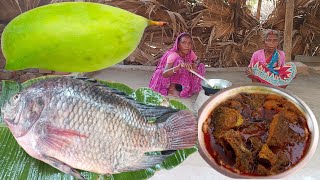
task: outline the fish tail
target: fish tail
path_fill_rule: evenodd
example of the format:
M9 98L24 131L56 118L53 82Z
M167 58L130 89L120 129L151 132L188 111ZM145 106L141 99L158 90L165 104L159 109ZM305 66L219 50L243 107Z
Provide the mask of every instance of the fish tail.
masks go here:
M196 117L191 111L185 110L181 110L171 115L166 122L164 126L168 136L168 141L169 143L167 149L180 150L178 149L190 148L194 146L196 144L197 140L197 121Z

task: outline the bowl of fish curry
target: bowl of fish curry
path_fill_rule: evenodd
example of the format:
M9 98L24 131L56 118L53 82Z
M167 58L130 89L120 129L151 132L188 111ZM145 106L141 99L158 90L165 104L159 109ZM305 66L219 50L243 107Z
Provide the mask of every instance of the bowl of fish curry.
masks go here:
M307 105L295 95L283 89L264 85L254 84L249 85L239 86L222 90L215 94L206 101L199 111L198 133L199 145L199 152L209 165L219 172L227 176L234 178L283 178L299 170L310 160L316 149L319 137L319 128L315 116Z

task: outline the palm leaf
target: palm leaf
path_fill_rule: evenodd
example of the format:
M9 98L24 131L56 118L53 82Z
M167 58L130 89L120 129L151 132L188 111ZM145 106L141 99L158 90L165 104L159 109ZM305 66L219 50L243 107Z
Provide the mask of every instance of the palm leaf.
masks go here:
M172 31L173 31L172 35L172 39L174 39L174 35L177 34L178 34L177 29L177 23L174 13L170 11L166 10L166 11L170 17L171 21L171 24L168 26L172 26Z
M65 174L54 168L40 161L29 156L18 144L6 125L2 121L0 116L0 165L1 163L0 172L0 179L49 179L47 180L63 179L67 180L74 179L71 175ZM156 171L163 169L170 169L178 165L194 152L197 151L197 147L181 150L180 150L170 156L160 164L148 169L111 175L112 176L105 176L83 171L80 171L83 176L87 179L128 179L132 180L137 179L146 179L152 177ZM159 105L167 102L172 107L180 109L186 109L186 106L177 101L173 100L169 101L158 93L155 92L148 88L141 88L135 91L126 85L119 83L102 81L98 81L109 86L110 87L115 88L130 95L140 102L155 105ZM47 76L33 79L21 84L13 81L2 81L2 90L0 98L0 107L2 107L4 103L16 93L25 88L41 80L48 78L57 77L55 76Z

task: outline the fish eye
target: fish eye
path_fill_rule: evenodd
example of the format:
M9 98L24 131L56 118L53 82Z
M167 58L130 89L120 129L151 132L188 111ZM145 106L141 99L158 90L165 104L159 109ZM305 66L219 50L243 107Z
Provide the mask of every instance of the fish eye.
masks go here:
M19 100L20 98L20 93L17 93L17 94L13 96L13 99L15 102Z

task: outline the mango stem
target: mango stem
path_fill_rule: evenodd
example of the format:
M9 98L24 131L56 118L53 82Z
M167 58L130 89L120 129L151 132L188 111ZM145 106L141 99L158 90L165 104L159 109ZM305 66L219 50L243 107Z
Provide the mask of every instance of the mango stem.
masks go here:
M156 26L164 26L168 24L167 22L157 21L155 21L149 20L148 25L151 26L155 25Z

